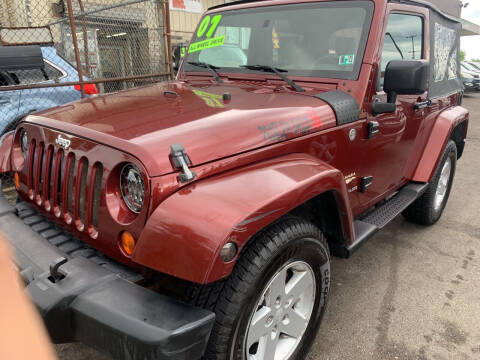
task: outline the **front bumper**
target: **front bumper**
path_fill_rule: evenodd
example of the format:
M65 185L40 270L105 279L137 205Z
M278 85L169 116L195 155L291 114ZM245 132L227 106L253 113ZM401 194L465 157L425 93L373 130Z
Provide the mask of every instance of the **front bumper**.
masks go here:
M0 198L0 231L13 247L16 257L16 263L25 282L27 291L36 305L44 321L53 342L58 343L80 341L117 359L174 359L191 360L200 358L204 352L214 321L214 313L190 306L140 286L134 283L142 277L122 265L95 254L93 249L85 247L75 239L69 239L62 230L45 220L41 215L37 214L24 202L15 207L11 206L2 194ZM50 267L64 256L68 261L59 268L59 274L64 277L59 280L52 279Z

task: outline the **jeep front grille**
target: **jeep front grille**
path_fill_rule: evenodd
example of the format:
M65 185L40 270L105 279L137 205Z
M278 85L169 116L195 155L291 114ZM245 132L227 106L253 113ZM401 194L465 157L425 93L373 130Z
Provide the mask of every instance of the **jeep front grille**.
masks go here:
M84 156L77 159L74 153L65 151L61 148L56 148L51 144L46 144L42 141L37 143L34 138L30 144L27 162L27 177L28 197L47 212L51 212L56 218L62 218L66 224L74 226L79 232L87 231L91 238L98 238L98 218L103 168L102 164L98 162L90 163L88 159Z
M67 257L75 258L80 257L86 258L98 265L106 269L115 273L121 277L133 282L140 282L143 278L136 270L121 264L98 251L67 231L62 229L48 219L30 204L20 200L15 206L17 216L28 226L34 231L46 239L50 244L54 246Z

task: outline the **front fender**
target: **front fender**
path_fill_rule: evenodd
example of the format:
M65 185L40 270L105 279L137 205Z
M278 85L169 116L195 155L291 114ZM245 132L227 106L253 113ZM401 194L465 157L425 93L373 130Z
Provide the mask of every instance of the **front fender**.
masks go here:
M433 175L447 143L451 137L453 131L457 125L464 121L468 121L469 114L467 109L460 106L457 106L444 111L439 115L434 124L421 158L416 168L411 180L419 182L429 182Z
M11 160L11 153L14 135L13 130L3 135L0 139L0 173L3 173L12 171Z
M348 200L347 191L343 173L318 159L305 154L289 154L194 183L173 194L160 204L151 215L139 239L132 258L135 262L167 274L197 283L209 283L229 276L237 259L225 264L218 255L225 242L234 242L239 249L238 254L249 239L263 228L299 205L326 191L334 191L348 240L353 240L352 216Z

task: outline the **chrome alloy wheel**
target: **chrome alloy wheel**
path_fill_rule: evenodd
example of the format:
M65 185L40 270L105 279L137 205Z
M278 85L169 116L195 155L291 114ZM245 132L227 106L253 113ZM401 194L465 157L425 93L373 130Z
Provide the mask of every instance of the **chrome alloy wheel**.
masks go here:
M443 166L438 182L434 200L434 208L437 212L441 207L448 189L449 182L452 168L451 159L447 158Z
M247 328L245 347L246 360L287 360L293 353L302 339L310 320L315 302L315 278L314 273L310 265L302 261L295 261L284 266L276 272L267 285L260 297L251 315Z

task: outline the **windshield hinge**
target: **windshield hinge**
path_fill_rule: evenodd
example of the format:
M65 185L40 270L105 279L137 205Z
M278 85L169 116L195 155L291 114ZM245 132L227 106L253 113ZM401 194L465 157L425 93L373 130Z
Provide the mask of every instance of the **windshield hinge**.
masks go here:
M171 162L176 170L180 170L183 172L179 176L179 180L183 183L193 180L196 176L196 174L190 170L188 166L192 164L189 157L186 153L184 148L180 143L170 145L171 152L170 153Z

